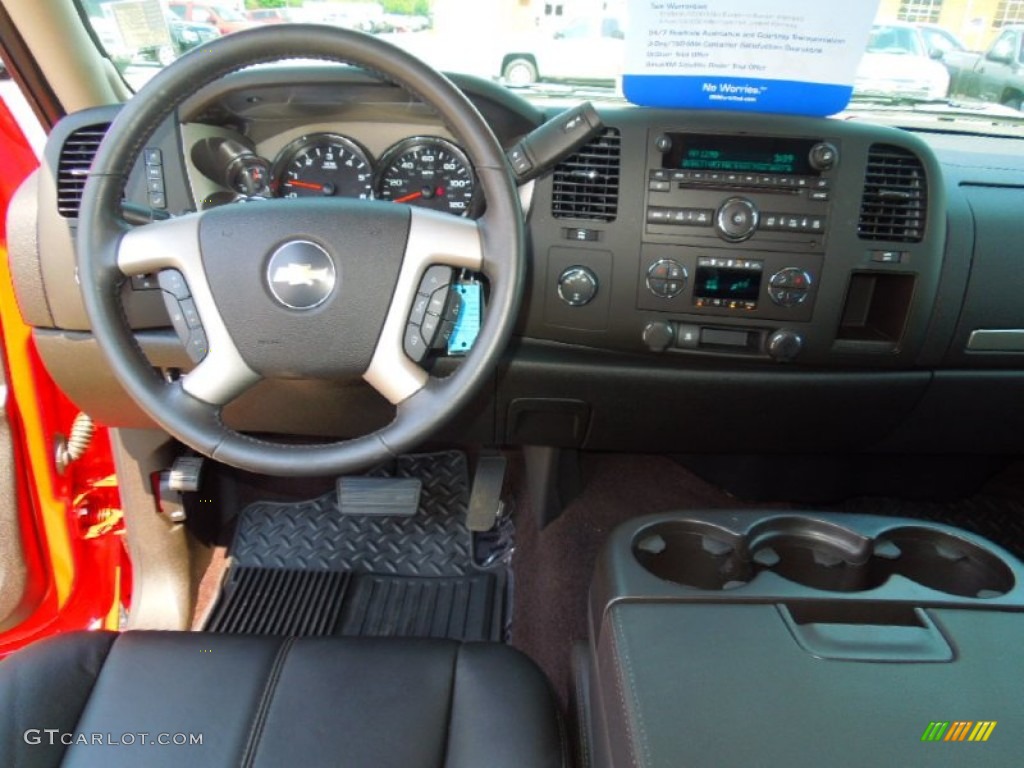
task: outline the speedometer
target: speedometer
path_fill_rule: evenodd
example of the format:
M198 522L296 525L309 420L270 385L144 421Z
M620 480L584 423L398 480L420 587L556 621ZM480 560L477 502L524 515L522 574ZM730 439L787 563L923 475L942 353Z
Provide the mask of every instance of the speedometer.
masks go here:
M471 212L475 189L474 175L466 155L452 143L436 137L413 137L391 147L380 160L377 194L380 199L426 207L465 217Z
M370 199L373 195L373 169L365 151L351 139L336 134L315 134L297 139L282 150L275 171L277 194L282 197L330 196Z

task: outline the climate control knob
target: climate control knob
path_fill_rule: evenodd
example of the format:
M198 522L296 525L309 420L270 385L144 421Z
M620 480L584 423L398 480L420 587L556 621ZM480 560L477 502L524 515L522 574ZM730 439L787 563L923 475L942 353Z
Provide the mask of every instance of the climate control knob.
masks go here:
M734 197L725 201L719 209L716 218L716 229L721 238L730 242L739 242L747 239L753 235L757 228L759 220L759 211L751 200L740 197Z
M769 280L768 293L772 301L779 306L788 308L800 305L808 298L813 281L811 275L804 270L794 267L787 267L773 274Z
M767 350L769 355L778 362L792 362L803 349L804 341L801 335L793 331L781 329L771 334L767 342Z
M598 280L595 274L587 267L579 266L573 266L564 270L559 277L557 288L559 297L568 305L574 307L581 307L591 302L598 292Z

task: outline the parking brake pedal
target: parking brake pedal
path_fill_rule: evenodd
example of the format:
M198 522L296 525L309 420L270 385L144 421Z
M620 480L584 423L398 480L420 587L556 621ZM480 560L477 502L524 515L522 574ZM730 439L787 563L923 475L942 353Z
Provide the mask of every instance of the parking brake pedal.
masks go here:
M179 457L174 461L170 470L166 470L159 473L159 510L168 520L174 523L181 523L185 521L186 515L182 493L198 491L204 460L200 457Z
M501 455L485 455L479 457L472 486L467 519L467 526L470 531L481 533L492 530L503 511L501 496L507 464L506 458Z

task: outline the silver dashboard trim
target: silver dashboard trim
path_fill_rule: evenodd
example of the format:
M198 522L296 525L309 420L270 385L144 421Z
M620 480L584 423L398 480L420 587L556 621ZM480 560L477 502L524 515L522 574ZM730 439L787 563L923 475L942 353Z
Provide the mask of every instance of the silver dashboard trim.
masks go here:
M410 229L402 264L390 306L371 363L362 377L392 404L401 403L424 387L429 375L403 352L403 340L409 314L420 282L427 267L436 264L479 271L484 263L479 227L474 221L422 208L411 207Z
M199 229L202 213L194 213L138 227L127 232L118 246L117 264L123 275L130 276L156 272L162 269L177 269L185 279L207 338L208 352L199 364L182 378L183 389L194 397L212 405L226 405L259 381L261 377L246 364L235 344L218 310L205 274L199 240Z

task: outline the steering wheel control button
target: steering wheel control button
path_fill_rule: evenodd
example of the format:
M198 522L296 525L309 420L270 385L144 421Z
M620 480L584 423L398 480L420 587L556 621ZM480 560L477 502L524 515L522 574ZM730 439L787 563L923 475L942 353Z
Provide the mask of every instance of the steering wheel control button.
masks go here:
M794 267L787 267L773 274L769 280L768 291L769 296L776 305L784 307L793 307L802 304L809 294L813 281L811 275L804 270Z
M413 362L421 362L424 358L427 352L428 348L421 334L420 326L409 323L405 332L403 345L405 353Z
M439 288L446 287L450 284L452 276L452 268L439 265L434 265L427 269L422 280L418 291L421 295L430 296Z
M157 279L159 287L164 291L179 300L191 297L186 281L180 272L176 270L164 270L158 273Z
M656 262L649 267L646 280L647 286L651 293L660 298L670 299L682 294L688 279L688 273L685 267L677 261L670 259L664 259Z
M189 329L196 329L202 327L198 311L194 302L192 299L186 299L180 302L180 306L186 324Z
M206 335L202 329L197 329L192 331L186 344L186 351L192 361L198 364L205 358L208 352L208 343Z
M759 213L754 203L745 198L735 197L726 200L719 209L716 219L716 228L721 238L730 242L739 242L750 238L756 230L759 222Z
M321 246L305 240L296 240L284 244L275 251L268 262L266 277L270 293L283 307L303 311L312 309L324 303L334 291L337 281L336 269L333 260Z
M582 307L588 304L596 297L599 288L598 277L587 267L576 265L565 269L558 278L557 288L560 299L571 307Z
M426 313L428 305L430 302L430 297L417 294L414 301L412 310L409 319L409 323L417 325L421 324Z

